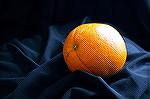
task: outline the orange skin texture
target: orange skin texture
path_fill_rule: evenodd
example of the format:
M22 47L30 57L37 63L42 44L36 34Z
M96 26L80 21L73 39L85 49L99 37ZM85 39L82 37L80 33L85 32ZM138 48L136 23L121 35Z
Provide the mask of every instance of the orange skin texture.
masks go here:
M111 26L106 24L96 23L90 23L86 24L83 24L77 27L69 33L64 43L63 51L64 59L69 68L72 72L78 70L84 71L98 76L104 77L108 77L112 76L121 70L124 65L126 61L127 55L126 46L124 41L122 37L116 29Z

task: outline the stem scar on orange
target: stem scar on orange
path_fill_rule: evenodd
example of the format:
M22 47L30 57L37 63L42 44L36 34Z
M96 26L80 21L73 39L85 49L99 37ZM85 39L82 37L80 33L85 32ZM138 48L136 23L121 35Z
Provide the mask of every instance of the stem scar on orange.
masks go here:
M86 24L83 24L77 27L69 33L64 43L63 51L64 59L68 67L71 71L79 70L87 72L103 77L108 77L112 76L121 70L124 65L126 61L127 54L126 47L125 43L122 37L116 29L109 25L100 23L90 23Z

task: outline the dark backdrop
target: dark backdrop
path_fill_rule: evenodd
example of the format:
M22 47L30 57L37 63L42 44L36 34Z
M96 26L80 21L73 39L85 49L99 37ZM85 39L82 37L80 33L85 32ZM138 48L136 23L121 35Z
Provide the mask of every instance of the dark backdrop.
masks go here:
M2 43L15 37L20 37L29 36L32 34L38 33L42 34L46 33L48 29L48 25L55 24L65 24L69 22L72 22L76 20L79 20L84 17L87 16L91 17L95 22L105 22L111 24L112 24L120 30L126 33L130 39L131 39L147 50L149 50L149 45L150 29L149 31L150 23L150 18L149 20L150 12L150 8L149 10L150 5L149 0L20 0L1 0L0 3L0 43Z

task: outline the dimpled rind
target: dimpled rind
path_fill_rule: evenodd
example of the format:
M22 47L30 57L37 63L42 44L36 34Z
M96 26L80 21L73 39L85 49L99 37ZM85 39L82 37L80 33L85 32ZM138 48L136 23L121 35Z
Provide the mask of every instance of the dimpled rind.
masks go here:
M66 62L68 66L71 71L80 70L84 71L97 75L104 77L111 76L118 72L124 65L126 60L127 55L125 43L123 39L117 30L111 26L110 26L106 24L94 23L91 23L87 24L83 24L79 26L70 32L65 41L63 50L65 62ZM74 49L76 45L76 50L74 50Z

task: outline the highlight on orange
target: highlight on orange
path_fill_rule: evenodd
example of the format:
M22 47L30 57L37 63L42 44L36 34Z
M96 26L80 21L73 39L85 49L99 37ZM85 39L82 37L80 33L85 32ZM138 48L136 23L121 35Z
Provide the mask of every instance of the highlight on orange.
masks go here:
M89 23L87 24L83 24L77 27L70 32L66 39L64 43L63 51L64 59L70 70L73 71L79 70L83 71L99 76L104 77L108 77L112 76L118 72L122 69L126 61L127 55L126 46L124 41L122 37L118 31L116 29L109 25L100 23Z

